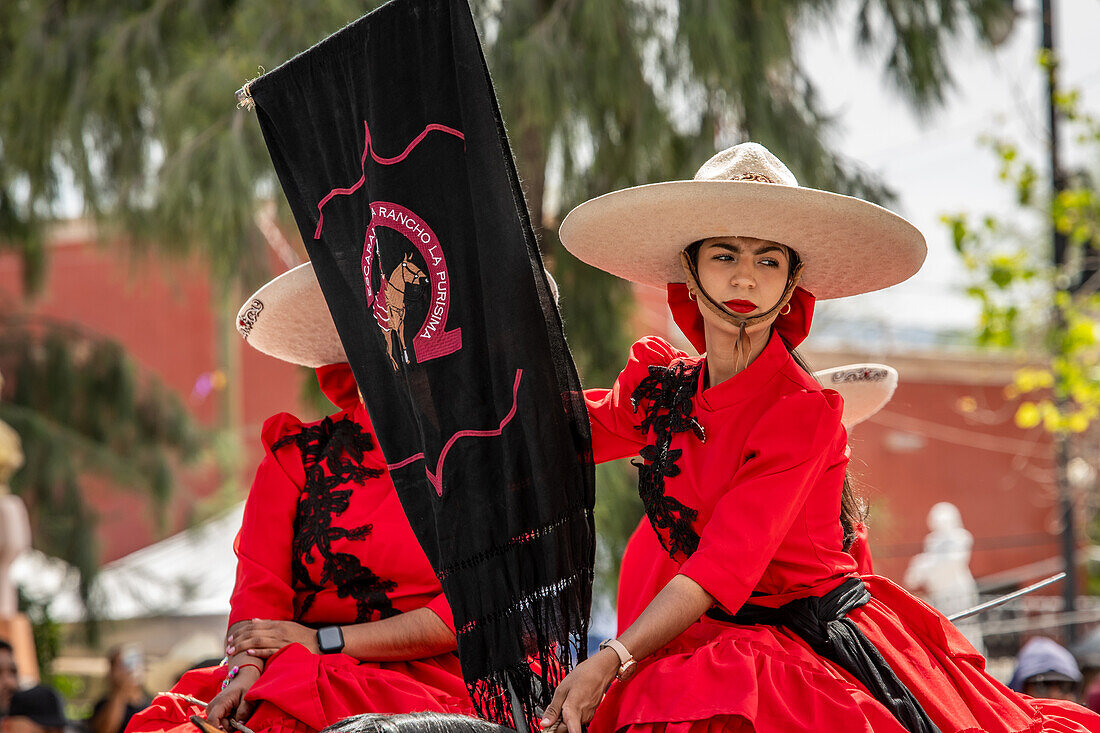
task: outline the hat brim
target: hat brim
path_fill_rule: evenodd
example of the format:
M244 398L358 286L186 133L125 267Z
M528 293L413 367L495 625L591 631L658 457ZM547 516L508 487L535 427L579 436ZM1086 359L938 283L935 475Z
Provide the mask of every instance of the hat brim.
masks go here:
M582 261L625 279L659 288L685 280L678 253L694 241L719 236L745 236L777 242L793 248L806 265L800 284L819 300L838 298L882 289L906 280L918 271L927 254L926 242L917 228L893 212L861 199L809 188L744 181L675 181L639 186L606 194L579 205L566 216L559 229L562 244Z
M1024 684L1037 683L1045 683L1056 682L1072 684L1077 684L1080 679L1058 671L1051 670L1039 673L1030 676L1024 680Z
M307 262L292 269L275 278L256 291L242 306L237 314L236 327L249 345L261 352L284 361L312 368L346 362L347 358L311 263Z
M236 319L237 330L251 346L261 352L284 361L312 368L348 362L347 358L311 262L306 262L278 276L264 285L245 301L239 310ZM558 285L549 272L544 270L552 295L557 303L559 295Z
M818 371L813 375L825 388L835 390L841 395L844 405L841 421L846 429L850 430L880 411L892 398L898 383L898 372L888 365L873 363L847 365Z

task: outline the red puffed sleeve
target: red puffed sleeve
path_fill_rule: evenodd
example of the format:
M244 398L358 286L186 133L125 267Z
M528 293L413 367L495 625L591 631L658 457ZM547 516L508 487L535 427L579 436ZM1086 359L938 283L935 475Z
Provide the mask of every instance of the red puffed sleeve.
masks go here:
M588 389L584 393L591 424L594 460L598 463L635 455L646 443L645 436L637 428L644 415L635 412L631 405L631 395L642 380L649 376L649 367L653 365L666 366L675 358L688 356L659 337L644 337L633 345L626 365L610 389Z
M680 573L694 579L728 611L735 612L745 603L824 472L838 453L842 453L846 438L841 424L842 400L834 391L796 392L782 397L761 418L747 439L744 455L750 456L737 471L702 531L698 548L681 566Z
M255 618L282 620L292 620L294 592L291 586L292 534L304 474L298 450L293 444L281 448L276 456L271 446L286 435L301 429L302 423L289 414L283 413L269 418L263 426L262 435L265 454L258 468L246 502L241 529L234 543L238 560L235 586L231 598L230 626L240 620ZM297 474L297 483L290 474Z

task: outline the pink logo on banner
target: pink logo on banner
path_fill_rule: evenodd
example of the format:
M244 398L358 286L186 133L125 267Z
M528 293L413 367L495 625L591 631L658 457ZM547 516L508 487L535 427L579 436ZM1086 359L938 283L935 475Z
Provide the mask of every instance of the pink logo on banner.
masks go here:
M379 226L390 228L405 237L419 252L428 270L427 274L431 285L430 303L424 321L416 331L412 340L415 357L418 363L442 357L458 351L462 347L461 329L446 330L451 301L451 283L442 246L432 229L416 214L400 204L377 201L371 204L372 218L367 230L363 251L362 266L368 302L375 303L376 320L385 331L393 328L390 320L383 323L371 285L370 273L377 246L375 228Z
M361 268L366 288L366 295L377 324L387 335L387 350L394 370L398 368L389 334L395 332L407 363L404 293L406 286L429 280L431 284L431 302L424 322L413 337L413 349L418 363L448 355L461 349L461 328L447 331L446 326L451 300L451 285L441 244L435 234L419 216L401 205L375 201L371 206L372 218L365 237ZM320 239L324 224L323 208L335 197L353 195L364 185L366 178L366 162L369 157L381 165L390 166L402 162L432 131L449 135L464 141L464 135L456 129L437 123L429 124L397 156L383 157L373 149L369 125L364 121L365 140L360 165L363 175L351 186L334 188L317 203L318 218L314 239ZM429 272L426 276L407 255L387 279L385 272L380 272L381 284L376 294L371 286L371 271L378 247L374 232L376 226L387 226L405 236L417 249L425 262Z

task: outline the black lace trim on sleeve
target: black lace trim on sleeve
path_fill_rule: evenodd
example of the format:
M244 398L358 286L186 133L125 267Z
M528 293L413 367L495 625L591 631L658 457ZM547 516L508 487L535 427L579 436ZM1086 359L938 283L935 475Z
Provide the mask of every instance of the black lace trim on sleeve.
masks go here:
M631 406L637 414L640 405L644 405L644 418L637 428L644 432L653 431L654 442L645 446L639 454L643 461L631 461L639 470L639 493L650 521L662 545L673 559L681 561L694 553L699 543L699 536L691 525L698 516L698 511L665 494L665 478L677 476L681 471L676 463L683 451L670 449L673 434L690 431L701 441L705 441L705 433L698 421L692 416L693 398L697 390L702 363L690 365L677 361L667 367L649 366L649 376L642 380L631 395Z
M296 614L299 621L310 609L318 593L330 584L336 587L338 597L356 600L356 623L398 615L387 593L397 588L396 582L382 578L361 563L356 555L332 550L332 542L341 539L356 541L365 539L374 529L370 523L349 529L333 526L333 519L348 509L355 486L383 475L383 470L363 467L363 457L375 448L372 435L349 417L334 421L330 417L282 438L271 447L273 451L292 443L298 446L302 456L305 478L293 527L291 574L295 589L309 591ZM318 583L312 582L307 567L318 560L323 562Z

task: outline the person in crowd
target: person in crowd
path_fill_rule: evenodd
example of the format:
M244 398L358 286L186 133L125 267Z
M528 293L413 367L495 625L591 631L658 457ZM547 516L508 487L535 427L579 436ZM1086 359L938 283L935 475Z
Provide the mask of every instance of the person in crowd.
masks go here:
M109 668L107 693L96 702L91 715L87 722L90 733L122 733L132 717L150 704L151 700L142 685L143 662L141 649L133 645L123 645L111 649L108 653Z
M1100 629L1094 629L1074 646L1069 649L1073 655L1082 675L1081 690L1081 700L1090 709L1100 713Z
M911 224L885 209L855 198L801 187L786 166L759 144L745 143L715 154L690 181L660 183L607 194L578 206L561 224L561 241L579 259L631 281L666 289L675 322L703 356L690 356L658 338L643 338L632 347L626 366L610 390L587 395L596 461L639 455L639 492L656 536L679 570L619 638L604 641L599 652L577 665L557 688L541 723L548 732L564 724L573 733L589 722L593 733L857 731L932 733L1053 731L1075 733L1100 729L1100 716L1065 701L1032 699L1009 690L986 673L984 659L944 616L883 577L857 574L857 563L844 549L854 539L860 507L847 482L847 443L839 395L814 381L794 350L808 335L815 300L867 293L901 282L917 271L927 253L923 237Z
M1096 679L1085 689L1084 696L1084 704L1091 710L1100 713L1100 679Z
M13 694L19 689L18 669L12 645L6 640L0 639L0 717L7 714Z
M306 423L284 412L267 420L261 432L265 452L249 494L237 543L237 579L231 602L225 665L187 672L170 692L156 696L151 706L132 718L126 733L190 729L189 716L202 712L209 723L229 732L236 720L255 732L312 733L355 713L473 712L458 664L453 618L439 584L405 517L312 269L307 263L276 278L248 299L238 315L237 327L250 345L278 359L315 368L322 389L340 410L323 420Z
M1075 659L1069 651L1048 637L1036 636L1031 639L1022 647L1017 656L1017 664L1009 685L1012 689L1032 697L1077 701L1079 697L1082 674Z
M8 714L0 720L0 733L63 733L68 723L65 715L63 698L55 689L46 685L38 685L16 692L12 695Z

